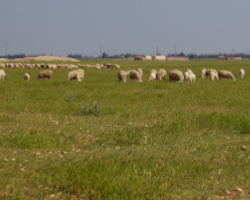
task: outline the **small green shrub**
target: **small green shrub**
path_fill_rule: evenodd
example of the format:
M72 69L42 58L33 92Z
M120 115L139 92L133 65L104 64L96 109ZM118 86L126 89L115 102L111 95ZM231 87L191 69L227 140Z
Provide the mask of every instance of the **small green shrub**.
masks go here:
M96 116L99 116L101 111L100 107L100 103L102 102L97 103L99 102L95 101L94 103L94 107L92 108L90 108L88 102L85 103L81 101L80 106L80 110L81 114L86 115L90 115L92 114Z
M67 96L66 101L71 102L73 100L74 94L71 90L71 92L70 94L67 90L66 94L67 92Z

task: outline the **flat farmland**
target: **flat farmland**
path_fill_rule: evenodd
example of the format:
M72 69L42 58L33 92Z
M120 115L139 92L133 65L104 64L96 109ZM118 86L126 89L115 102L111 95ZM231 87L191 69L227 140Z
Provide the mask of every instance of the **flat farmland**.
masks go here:
M131 82L128 77L126 83L119 82L117 76L119 69L104 69L84 68L85 76L82 82L66 80L66 74L74 69L53 69L53 80L37 80L37 74L44 69L17 69L8 68L4 69L6 73L5 81L0 83L0 198L5 199L221 199L250 198L250 60L211 60L169 61L145 61L82 59L80 63L85 64L108 63L120 65L122 70L141 68L143 72L142 83ZM201 68L213 68L217 70L231 70L236 77L236 81L225 79L211 81L207 78L201 78ZM170 83L168 73L173 69L180 69L183 73L190 68L196 75L196 83ZM147 81L150 69L166 68L167 76L166 80ZM238 72L241 67L246 71L245 77L240 80ZM22 79L25 72L30 73L31 79L28 83Z

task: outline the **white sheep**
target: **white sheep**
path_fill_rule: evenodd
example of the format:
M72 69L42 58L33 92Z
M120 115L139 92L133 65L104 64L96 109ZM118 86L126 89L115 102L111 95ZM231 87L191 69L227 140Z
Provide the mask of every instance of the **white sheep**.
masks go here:
M192 70L188 69L187 70L186 72L190 73L188 74L193 74Z
M150 71L148 81L152 81L157 79L156 78L157 70L153 69L151 70Z
M4 76L6 76L6 74L4 70L2 68L0 71L0 81L3 80L4 82Z
M202 68L201 75L202 78L206 77L206 71L208 71L204 68L203 70Z
M27 73L25 73L24 76L24 80L29 81L30 79L30 75Z
M165 69L160 69L157 74L157 79L161 80L161 79L166 77L167 73Z
M195 83L196 81L196 75L192 73L193 74L189 74L189 80L192 84L192 82Z
M126 78L129 73L123 70L120 70L117 75L118 75L118 77L119 81L126 82Z
M219 78L217 70L209 68L209 69L206 70L206 76L210 76L210 73L213 72L214 72L214 77L218 78L216 79L219 80Z
M240 69L239 72L240 78L243 79L245 74L245 73L244 69Z
M214 78L216 75L214 71L210 72L209 76L211 81L214 81Z
M186 71L184 74L185 81L188 82L190 81L189 76L190 78L190 74Z
M137 68L136 70L140 73L141 77L143 76L143 72L141 68Z
M66 79L69 80L73 80L82 81L84 78L84 70L82 69L76 69L78 70L74 70L68 73Z
M37 78L37 80L42 79L49 78L47 79L52 79L53 77L53 71L49 70L45 70L45 71L40 72Z

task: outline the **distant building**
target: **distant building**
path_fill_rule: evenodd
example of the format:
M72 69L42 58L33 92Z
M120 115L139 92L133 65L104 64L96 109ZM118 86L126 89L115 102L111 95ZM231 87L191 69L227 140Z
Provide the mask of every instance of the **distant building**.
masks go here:
M166 60L166 56L164 55L156 55L155 58L155 60Z
M146 59L144 56L134 56L134 60L137 61L142 61Z
M227 59L234 60L242 60L242 57L230 57Z
M170 61L189 61L189 57L167 57L167 60Z
M148 55L144 58L147 60L152 60L152 56Z
M225 56L218 56L218 59L227 59L227 57Z

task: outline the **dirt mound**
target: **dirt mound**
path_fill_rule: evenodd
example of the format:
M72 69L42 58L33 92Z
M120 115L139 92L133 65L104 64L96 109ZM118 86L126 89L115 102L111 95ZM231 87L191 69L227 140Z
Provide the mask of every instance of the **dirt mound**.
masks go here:
M29 61L35 58L33 57L26 57L22 58L15 58L10 61Z
M10 60L5 58L0 58L0 62L6 62Z
M66 61L71 62L79 62L79 60L73 58L65 57L49 56L40 56L36 57L27 57L21 58L9 59L11 60L4 58L0 58L0 62L14 61L18 61L23 62L34 60L35 61L61 61L68 62Z
M75 62L79 62L79 60L72 58L65 57L49 56L37 56L39 57L34 57L33 60L38 61L66 61Z

